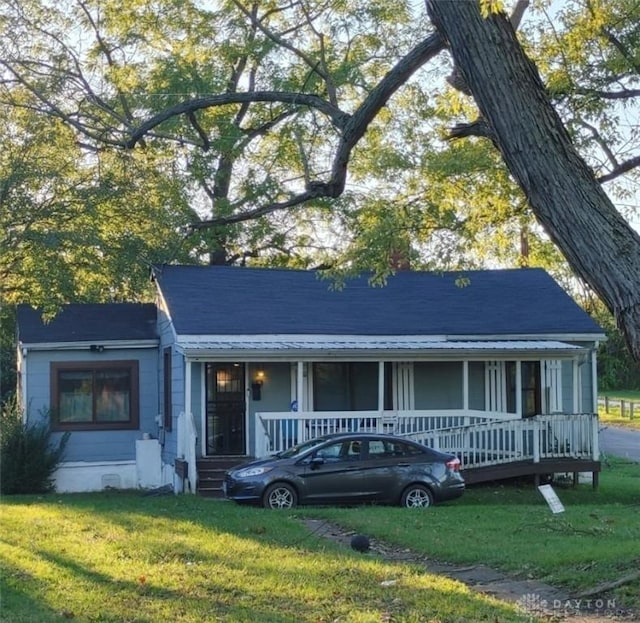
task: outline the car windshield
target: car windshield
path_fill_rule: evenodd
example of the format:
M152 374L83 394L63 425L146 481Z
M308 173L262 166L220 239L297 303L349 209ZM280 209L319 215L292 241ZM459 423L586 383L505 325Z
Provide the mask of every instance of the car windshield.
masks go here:
M310 440L294 446L288 449L277 454L276 456L280 458L292 458L298 456L312 448L328 440L325 438L316 438L311 440Z

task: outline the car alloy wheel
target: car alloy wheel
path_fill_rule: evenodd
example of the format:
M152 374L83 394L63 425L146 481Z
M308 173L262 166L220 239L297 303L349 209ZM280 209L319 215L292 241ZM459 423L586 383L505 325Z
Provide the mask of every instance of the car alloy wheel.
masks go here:
M430 490L426 486L420 485L413 485L404 490L401 500L401 506L409 508L425 508L430 507L433 503L433 496Z
M285 483L275 483L268 488L263 497L264 507L274 509L287 509L295 507L297 503L297 495L295 490L289 485Z

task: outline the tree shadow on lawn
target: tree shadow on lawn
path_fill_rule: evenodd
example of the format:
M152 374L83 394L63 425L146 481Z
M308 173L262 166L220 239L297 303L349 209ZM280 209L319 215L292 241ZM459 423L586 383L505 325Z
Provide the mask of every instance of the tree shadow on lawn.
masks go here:
M365 559L311 534L294 516L198 499L169 498L165 500L110 493L103 496L47 496L23 502L41 504L58 514L60 521L73 521L73 512L78 511L78 527L71 525L66 547L52 544L45 534L26 543L17 535L7 535L6 540L15 548L28 548L28 555L9 565L9 573L20 574L29 557L38 563L32 588L28 580L13 583L14 603L8 620L14 620L31 607L30 622L72 618L77 621L131 621L149 623L165 620L275 621L360 620L382 620L386 617L419 619L529 621L529 617L516 613L513 608L469 591L463 584L432 576L405 564ZM20 507L20 499L11 498L7 506Z

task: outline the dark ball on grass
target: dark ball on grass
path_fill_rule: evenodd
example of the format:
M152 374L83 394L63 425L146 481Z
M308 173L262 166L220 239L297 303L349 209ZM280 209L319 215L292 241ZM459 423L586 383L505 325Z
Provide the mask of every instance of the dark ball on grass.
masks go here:
M359 534L352 537L351 542L351 546L355 551L362 552L366 552L369 550L370 546L369 538L364 535Z

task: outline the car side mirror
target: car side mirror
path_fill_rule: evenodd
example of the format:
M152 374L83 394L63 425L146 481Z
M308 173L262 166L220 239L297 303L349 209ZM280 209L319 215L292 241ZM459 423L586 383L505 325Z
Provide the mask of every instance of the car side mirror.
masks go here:
M319 456L316 456L311 459L310 463L310 467L313 471L313 469L317 469L322 465L326 462L325 461L323 457Z

